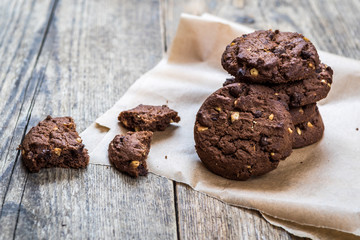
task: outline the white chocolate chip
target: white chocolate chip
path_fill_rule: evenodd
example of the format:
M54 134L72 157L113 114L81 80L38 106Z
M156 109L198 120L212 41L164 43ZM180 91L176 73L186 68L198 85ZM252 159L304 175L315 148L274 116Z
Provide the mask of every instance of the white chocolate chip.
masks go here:
M257 77L258 75L258 70L256 68L252 68L250 71L251 76Z
M302 132L301 131L299 127L297 127L296 130L299 136L300 135L301 135Z
M234 122L238 120L240 115L240 113L238 112L233 112L231 115L231 122Z
M138 161L133 161L130 163L130 167L135 168L137 168L140 164L140 162Z
M204 131L208 129L208 127L200 126L199 125L197 129L199 132Z
M54 153L58 156L62 155L61 154L61 150L62 151L60 148L54 148Z

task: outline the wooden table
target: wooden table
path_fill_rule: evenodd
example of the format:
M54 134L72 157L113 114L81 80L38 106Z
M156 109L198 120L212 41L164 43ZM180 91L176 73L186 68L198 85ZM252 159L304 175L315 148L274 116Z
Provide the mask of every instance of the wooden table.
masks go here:
M316 44L317 48L348 57L360 59L360 2L339 0L325 1L261 1L244 1L240 0L214 1L209 0L187 1L163 0L159 1L91 0L1 0L0 5L0 121L1 148L0 153L0 239L83 239L265 239L298 239L289 233L266 222L257 212L230 206L168 179L151 174L147 177L134 180L106 166L90 165L84 170L58 169L46 169L36 174L29 174L22 164L17 148L26 132L49 114L53 116L71 115L76 121L79 133L115 103L134 81L157 64L168 48L174 36L181 12L196 14L206 12L259 29L268 28L302 32Z

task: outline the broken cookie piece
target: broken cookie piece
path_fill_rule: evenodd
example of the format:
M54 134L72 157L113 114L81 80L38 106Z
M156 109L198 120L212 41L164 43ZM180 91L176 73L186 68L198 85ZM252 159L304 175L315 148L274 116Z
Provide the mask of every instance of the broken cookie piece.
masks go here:
M171 109L165 105L160 106L144 105L140 104L135 108L121 112L118 117L118 119L124 127L130 130L135 131L163 131L173 122L179 122L180 118L177 112Z
M109 157L110 162L120 171L128 174L133 177L143 176L147 175L147 168L146 159L149 153L151 140L153 133L149 131L140 131L138 132L129 132L125 135L116 135L109 145L108 151Z
M21 152L23 162L30 172L37 172L42 168L56 167L69 168L83 168L87 166L89 162L89 156L79 135L76 130L76 126L73 119L70 117L64 117L52 118L51 116L47 116L47 118L31 129L25 137L19 148Z

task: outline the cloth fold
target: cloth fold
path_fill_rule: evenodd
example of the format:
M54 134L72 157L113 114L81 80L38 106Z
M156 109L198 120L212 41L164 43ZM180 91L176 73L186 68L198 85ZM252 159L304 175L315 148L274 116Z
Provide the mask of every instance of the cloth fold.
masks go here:
M317 103L325 124L324 138L319 142L305 148L294 150L291 156L280 163L277 169L263 176L251 179L245 182L228 180L209 172L203 165L195 152L193 136L193 129L196 113L204 100L213 92L221 87L226 78L230 77L221 67L221 55L225 48L235 37L253 31L247 27L206 14L201 17L183 14L175 37L168 54L158 65L135 82L118 102L84 131L81 136L90 154L90 162L94 164L110 165L107 154L108 145L115 135L127 132L118 124L117 117L122 110L130 109L140 104L160 105L165 104L179 112L181 119L180 124L174 124L163 132L155 132L148 160L149 171L158 175L187 184L196 190L205 193L229 204L259 210L270 223L281 227L296 235L320 239L330 239L334 233L345 238L355 238L360 235L360 176L358 172L360 168L360 126L360 62L350 59L319 51L320 59L334 69L334 76L332 88L327 98Z

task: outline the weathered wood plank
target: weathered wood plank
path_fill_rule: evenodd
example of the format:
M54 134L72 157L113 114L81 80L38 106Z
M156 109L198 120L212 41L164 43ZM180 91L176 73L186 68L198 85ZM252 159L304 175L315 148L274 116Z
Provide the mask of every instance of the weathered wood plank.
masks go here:
M1 99L0 104L1 119L0 124L0 134L1 138L0 153L0 239L12 237L16 224L19 208L18 204L22 194L27 174L20 168L17 160L18 154L16 150L20 142L27 123L27 111L22 111L31 107L32 98L36 91L36 82L30 80L32 76L40 74L33 71L37 63L38 56L41 50L42 44L46 36L46 31L51 13L54 5L54 1L0 1L0 95ZM21 112L26 112L22 116Z
M179 211L180 235L180 239L296 239L279 228L273 226L260 216L259 212L234 207L219 201L202 193L194 191L190 187L178 183L177 187L178 207Z
M360 36L360 28L358 24L360 17L358 13L360 6L360 1L343 1L339 0L325 1L260 1L215 1L211 0L179 1L168 0L163 2L163 16L166 33L166 45L169 45L175 34L181 13L200 14L207 12L229 20L241 23L256 29L265 29L269 28L301 32L313 41L319 49L354 58L360 59L360 39L356 36ZM230 206L203 194L196 192L183 184L176 184L179 228L179 232L182 239L278 239L299 239L278 228L274 227L269 224L256 212Z
M38 83L38 93L34 94L33 105L20 113L25 116L29 111L29 128L49 114L56 116L70 115L75 119L79 131L83 130L102 113L112 106L138 77L153 67L162 58L162 49L159 13L159 3L155 1L138 1L134 2L111 0L103 1L65 0L59 2L37 65L34 71L42 74L33 77L31 81ZM176 224L173 185L170 180L153 175L139 180L134 180L107 167L92 165L85 170L53 169L44 170L39 173L27 175L19 161L15 168L21 177L12 179L3 205L8 209L1 220L6 226L7 232L3 234L4 238L14 237L18 239L29 238L68 238L77 239L81 238L104 239L112 238L149 239L176 239ZM7 158L9 162L15 158Z
M310 39L315 44L318 49L356 59L360 59L359 53L360 45L360 27L358 23L360 19L358 12L360 5L360 1L345 1L339 0L321 1L303 0L299 1L283 0L273 0L267 1L255 0L251 1L235 0L216 1L212 0L178 1L167 0L162 4L166 9L164 16L166 28L166 40L168 45L173 38L182 12L193 14L201 14L207 12L226 19L246 25L255 29L279 29L283 31L297 31L302 33Z
M86 170L76 171L72 170L54 169L45 170L38 174L30 174L24 194L16 234L17 239L99 239L174 239L176 235L175 219L173 209L173 193L171 182L166 179L150 174L147 178L135 179L125 176L113 168L104 166L90 165Z

